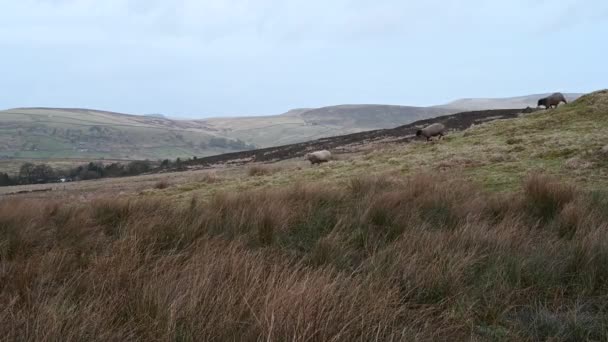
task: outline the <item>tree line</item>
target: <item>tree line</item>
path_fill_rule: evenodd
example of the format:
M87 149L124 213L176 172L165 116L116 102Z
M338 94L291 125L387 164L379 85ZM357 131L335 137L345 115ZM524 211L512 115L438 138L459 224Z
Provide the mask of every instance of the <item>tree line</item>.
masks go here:
M75 167L66 169L54 168L46 163L36 164L28 162L21 165L18 173L12 176L4 172L0 172L0 186L53 183L71 181L87 180L111 177L116 177L133 176L160 169L173 169L178 170L184 168L182 159L178 158L174 161L166 160L155 162L146 160L142 161L134 161L127 163L118 163L104 164L100 162L92 162Z

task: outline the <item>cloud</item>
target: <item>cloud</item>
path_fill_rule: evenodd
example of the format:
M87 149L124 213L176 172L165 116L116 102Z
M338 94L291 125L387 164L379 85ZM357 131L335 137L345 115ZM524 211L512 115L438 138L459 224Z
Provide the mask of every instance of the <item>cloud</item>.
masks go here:
M496 92L528 85L541 88L547 83L567 79L562 75L544 75L543 68L574 60L591 68L601 44L580 47L581 33L592 39L606 30L607 4L598 0L579 5L575 1L521 0L504 1L482 0L437 0L415 1L390 0L83 0L4 0L0 14L0 47L3 52L2 81L12 84L3 98L14 101L14 106L56 104L89 106L136 112L173 109L182 113L202 112L210 114L254 112L273 113L292 107L349 102L385 102L411 104L436 102L439 92L444 100L459 96L487 96L492 83ZM555 53L548 47L563 36L575 47ZM599 80L601 75L580 71L576 75L591 75Z
M538 18L563 7L542 1L515 0L511 2L498 2L483 0L456 1L452 0L402 1L394 0L334 0L330 1L314 0L177 0L171 1L149 0L22 0L8 3L0 14L0 44L50 46L101 47L124 49L133 48L171 51L175 54L203 55L221 57L235 54L254 55L273 55L279 50L301 49L311 51L348 45L380 44L384 42L407 44L424 44L429 41L448 46L484 43L488 44L513 37L542 25ZM495 32L492 38L486 32Z
M543 28L546 33L556 33L565 31L571 28L586 25L600 26L603 21L605 23L608 18L608 2L598 1L590 4L572 0L572 1L562 3L562 5L558 7L554 7L554 10L550 13L545 13L550 18L548 23Z
M303 41L335 43L400 36L414 36L428 32L442 31L449 36L451 32L473 32L480 27L502 25L507 20L520 25L525 24L525 20L518 22L517 17L527 18L526 13L516 13L509 4L499 5L481 0L472 0L465 2L449 0L409 1L392 1L335 0L331 1L311 0L306 1L252 0L178 0L169 2L156 0L22 0L8 5L0 15L4 28L18 29L21 33L12 40L57 43L131 39L165 39L183 37L205 44L219 40L240 37L244 40L255 38L275 44L299 43ZM5 32L0 39L5 40L11 39Z

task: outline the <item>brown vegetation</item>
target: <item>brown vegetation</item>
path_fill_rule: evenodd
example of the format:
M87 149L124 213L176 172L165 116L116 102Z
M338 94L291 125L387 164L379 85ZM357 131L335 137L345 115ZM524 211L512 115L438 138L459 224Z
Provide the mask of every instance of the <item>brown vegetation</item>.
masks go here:
M280 170L276 167L274 167L266 165L263 165L259 164L261 165L256 165L250 166L247 170L247 174L250 176L262 176L269 175L275 173Z
M282 188L216 194L211 200L177 204L165 199L128 199L104 198L85 204L13 199L0 200L0 336L9 340L104 340L188 341L201 340L349 341L398 340L606 340L608 336L608 210L608 194L601 192L587 193L542 175L531 175L517 194L488 194L458 179L422 175L405 178L394 176L354 178L345 188L320 184L296 184Z
M169 183L167 179L162 179L158 181L157 181L154 187L157 189L161 189L160 190L168 188L170 184Z

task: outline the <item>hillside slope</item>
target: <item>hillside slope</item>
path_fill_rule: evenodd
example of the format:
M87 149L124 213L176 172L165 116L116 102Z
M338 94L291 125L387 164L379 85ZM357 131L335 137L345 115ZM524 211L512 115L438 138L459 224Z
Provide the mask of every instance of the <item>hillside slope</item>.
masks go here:
M474 110L499 109L536 107L538 99L548 96L549 92L542 94L536 94L523 96L502 98L472 98L456 100L444 105L436 106L439 108L455 109L464 111L467 110L473 111ZM584 94L578 93L565 93L564 95L569 102L573 101Z
M200 123L184 120L172 120L158 117L129 115L109 112L81 109L24 108L0 111L0 158L16 158L51 159L60 158L153 159L172 158L199 155L212 155L246 148L245 143L216 137L213 130Z
M608 186L608 156L600 150L608 144L608 90L586 95L566 106L551 110L545 110L523 115L520 110L496 110L459 113L420 121L392 129L371 131L320 139L303 143L209 157L187 162L193 167L213 167L219 165L236 165L253 162L274 162L296 158L300 160L306 152L326 148L338 154L345 153L341 160L332 162L330 167L312 168L275 174L273 182L289 184L296 180L319 177L327 181L339 180L345 177L381 173L450 172L497 190L511 189L519 185L525 175L532 171L544 172L576 182L587 188ZM434 122L442 122L452 130L441 142L426 143L414 138L415 129ZM369 153L363 160L358 156L360 152Z
M267 147L380 128L392 127L420 119L448 113L453 110L395 106L369 105L353 105L310 109L296 109L282 115L232 118L216 118L204 120L174 120L156 115L142 116L83 109L23 108L0 111L0 158L41 159L59 159L63 158L84 159L157 159L213 155L259 147Z
M412 123L416 121L459 112L478 111L498 109L520 109L528 107L536 107L537 100L549 94L536 94L524 96L503 98L479 98L461 99L442 105L427 107L399 106L383 105L343 105L304 109L295 109L284 114L273 116L214 118L198 121L207 126L212 127L226 136L252 143L261 148L280 145L303 142L319 138L335 136L371 130L391 128ZM569 101L573 101L583 94L577 93L564 94Z
M380 105L341 105L311 109L301 109L293 110L281 115L273 116L244 117L232 118L214 118L201 121L204 125L212 127L227 136L252 143L259 147L267 147L307 141L318 138L334 136L377 129L390 128L409 123L422 119L453 113L455 109Z
M294 158L303 157L305 153L316 150L329 149L335 152L344 152L348 153L355 152L361 149L369 149L380 148L384 145L399 142L410 142L415 141L415 134L418 129L434 123L444 123L450 131L462 131L473 125L494 120L514 118L521 114L521 109L503 109L501 110L492 110L465 112L452 114L421 120L394 128L373 130L317 139L299 143L276 146L260 149L235 152L219 155L200 158L186 162L187 165L201 165L207 167L229 164L233 165L246 164L253 161L262 162L274 162Z
M7 309L0 311L0 334L11 340L90 340L92 335L113 340L169 340L428 341L608 341L607 299L608 285L608 156L602 147L608 145L608 91L595 92L558 109L518 115L512 111L484 111L443 118L458 127L477 122L473 127L449 134L444 140L429 143L408 140L410 128L369 135L357 133L328 142L362 143L336 160L315 167L297 159L244 167L218 167L208 171L157 174L122 179L69 183L46 192L9 195L0 199L0 268L5 286L0 286L0 300Z
M498 108L524 108L529 105L533 106L540 95L503 99L468 99L456 101L446 105L433 107L420 107L377 105L345 105L316 108L295 109L281 115L227 118L213 118L202 120L176 120L157 115L147 115L141 116L82 109L24 108L0 111L0 158L39 159L157 159L215 155L228 152L290 144L328 137L379 129L391 128L420 120L463 111ZM577 98L578 94L569 94L569 99Z

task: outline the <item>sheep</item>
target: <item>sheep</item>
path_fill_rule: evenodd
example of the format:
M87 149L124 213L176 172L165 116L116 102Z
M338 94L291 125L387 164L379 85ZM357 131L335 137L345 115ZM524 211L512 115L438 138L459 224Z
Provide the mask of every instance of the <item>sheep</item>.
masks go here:
M553 106L557 107L561 102L568 103L563 94L558 92L547 97L539 99L537 103L537 107L544 106L548 109L553 107Z
M317 151L305 154L305 159L309 160L310 161L312 165L317 164L319 164L330 161L331 157L331 152L327 150L320 150L322 151Z
M422 136L426 137L427 141L430 141L432 136L433 137L439 135L439 139L441 139L444 135L446 127L443 124L439 123L434 123L422 129L417 131L416 134L417 137Z

